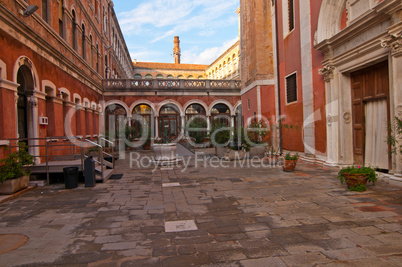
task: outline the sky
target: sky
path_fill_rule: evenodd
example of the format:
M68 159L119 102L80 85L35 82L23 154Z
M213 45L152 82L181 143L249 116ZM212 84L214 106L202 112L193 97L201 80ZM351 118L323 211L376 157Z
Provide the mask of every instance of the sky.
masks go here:
M194 64L210 64L238 40L238 15L235 10L240 6L239 0L136 0L132 1L124 0L114 0L114 8L132 60L147 62L153 62L174 63L173 52L173 40L175 35L180 37L181 63Z

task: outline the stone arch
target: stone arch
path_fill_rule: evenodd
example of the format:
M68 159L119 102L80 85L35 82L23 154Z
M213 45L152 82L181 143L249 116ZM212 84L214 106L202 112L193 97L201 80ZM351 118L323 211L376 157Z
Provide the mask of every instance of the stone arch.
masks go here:
M191 100L186 103L183 108L184 112L185 112L190 105L194 104L198 104L202 106L205 110L206 114L206 116L210 116L210 114L208 106L203 101L195 99L196 100Z
M75 104L77 104L81 105L82 103L82 99L80 95L76 93L73 94L73 99L72 99Z
M7 79L7 67L5 62L1 60L0 61L0 79L5 80Z
M153 113L156 114L156 109L155 104L148 100L144 100L144 99L142 100L138 100L131 104L130 108L128 109L129 111L129 116L131 116L133 111L134 111L134 108L139 105L143 104L147 105L151 107Z
M27 82L29 83L30 90L35 91L40 91L39 88L38 77L39 77L36 69L33 63L28 57L24 56L20 56L17 60L14 66L13 73L13 80L16 84L17 82L18 71L22 66L26 66L30 71L32 75L31 76Z
M208 110L208 113L211 114L212 108L217 104L223 104L227 105L230 111L230 115L233 116L235 115L235 110L231 104L227 100L219 99L221 100L216 100L211 103Z
M91 109L96 110L97 110L97 105L95 101L91 101L90 106Z
M236 113L237 108L242 105L242 101L238 101L235 105L233 109L234 113Z
M323 0L321 7L319 16L318 21L317 33L317 37L316 44L320 43L325 40L330 38L339 32L340 32L340 28L342 13L346 4L346 0L337 1L329 0Z
M160 110L164 105L168 104L172 104L176 106L179 110L180 112L180 116L184 116L185 114L185 113L181 104L178 102L174 100L168 99L163 101L157 106L156 115L159 116Z
M111 101L107 101L103 106L103 111L105 111L105 109L109 106L113 104L117 104L122 106L125 110L127 115L131 113L129 113L129 108L126 103L122 102L124 101L116 100L109 100Z
M60 92L61 96L61 98L65 101L71 102L71 95L70 91L66 88L62 87L64 88L59 88L58 91Z
M88 98L84 98L83 101L83 106L87 108L91 107L90 106L90 102Z
M42 92L49 96L55 97L56 95L56 87L53 82L52 82L48 80L43 80L42 83Z

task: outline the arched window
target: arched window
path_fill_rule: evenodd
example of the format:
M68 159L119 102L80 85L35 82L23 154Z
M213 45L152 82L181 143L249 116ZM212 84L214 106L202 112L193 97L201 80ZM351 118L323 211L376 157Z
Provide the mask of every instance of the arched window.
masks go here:
M98 0L95 0L95 16L98 17L99 15L99 5Z
M145 79L153 79L153 76L150 74L146 74L145 77Z
M77 50L77 28L76 17L75 10L72 10L72 46L74 50Z
M63 38L65 38L64 33L64 26L63 22L64 16L63 4L63 0L59 0L59 35Z
M180 75L176 78L180 79L184 79L186 78L182 75Z
M108 58L106 54L105 57L105 76L107 80L109 77L109 70L110 72L108 65Z
M190 75L186 78L189 79L195 79L193 75Z
M134 79L142 79L142 75L138 73L137 73L134 75Z
M93 59L93 39L91 34L90 37L90 56L89 61L92 68L94 66Z
M47 22L49 22L49 17L48 17L49 15L48 0L42 0L42 19Z
M99 74L99 46L100 45L96 44L96 70Z
M85 61L86 57L86 47L85 43L86 41L85 30L85 26L86 25L82 24L82 56Z
M198 78L199 79L204 79L204 76L203 75L199 75Z
M170 79L174 79L174 76L170 74L166 76L168 77L166 78Z
M158 74L156 77L156 79L163 79L163 75L162 74Z

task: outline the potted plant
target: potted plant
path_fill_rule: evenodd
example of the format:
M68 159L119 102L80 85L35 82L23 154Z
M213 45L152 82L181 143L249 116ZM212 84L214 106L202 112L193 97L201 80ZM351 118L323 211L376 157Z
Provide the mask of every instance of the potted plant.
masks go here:
M287 153L284 159L283 170L287 172L291 172L295 169L299 155L297 153L293 155L292 155L289 153Z
M34 165L35 162L33 157L27 152L27 145L24 143L19 143L18 146L19 147L18 151L11 153L5 158L0 161L0 193L3 194L13 194L13 193L28 187L29 184L30 166Z
M227 146L229 145L231 129L225 124L221 123L215 123L211 131L211 141L214 146L215 146L215 150L216 156L221 158L224 157L227 150Z
M249 154L251 158L257 157L259 158L263 158L265 154L265 144L264 139L266 136L268 131L267 128L266 124L261 120L258 121L256 120L249 125L248 129L251 129L251 131L247 131L247 136L250 143L250 150Z
M377 180L377 175L373 168L367 167L363 167L359 166L357 167L353 166L349 166L341 169L338 173L338 177L342 185L344 181L346 181L348 189L352 191L364 191L367 189L366 185L368 181L372 182L374 185Z

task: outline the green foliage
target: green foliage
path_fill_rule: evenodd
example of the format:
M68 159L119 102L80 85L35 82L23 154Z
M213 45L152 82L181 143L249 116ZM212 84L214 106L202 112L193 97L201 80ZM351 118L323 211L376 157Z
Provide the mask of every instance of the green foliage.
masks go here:
M30 169L24 169L24 166L31 166L35 163L34 159L28 152L27 145L24 143L18 143L19 148L18 151L11 153L5 158L0 160L0 182L3 182L8 179L13 179L30 174Z
M297 153L293 155L292 155L289 153L288 152L285 156L285 160L298 160L299 155L297 154L299 153Z
M206 129L204 130L190 131L189 133L190 137L194 138L196 144L201 144L206 137L208 136L207 131L207 124L206 120L202 119L195 119L191 121L189 125L189 129Z
M374 169L373 169L369 167L365 167L357 166L359 167L351 166L347 166L349 167L342 168L338 173L338 177L343 185L344 179L343 173L356 174L367 175L369 181L373 182L374 185L377 180L377 175Z
M389 153L392 154L397 154L398 152L402 154L402 144L398 146L398 139L402 139L402 118L397 117L396 116L394 121L389 123L389 125L388 129L390 134L389 134L387 138L387 142L390 146L390 150Z
M258 121L254 120L249 126L247 129L247 135L249 142L250 140L252 144L260 144L264 143L264 137L267 136L268 130L266 124L261 120Z
M367 190L367 186L362 184L358 184L354 186L350 186L349 190L353 191L362 192Z
M215 123L211 131L211 140L213 144L221 147L223 146L227 146L229 142L230 138L230 134L231 130L226 124L220 123Z

